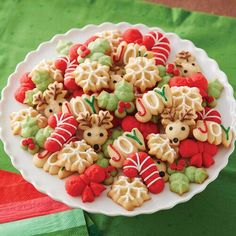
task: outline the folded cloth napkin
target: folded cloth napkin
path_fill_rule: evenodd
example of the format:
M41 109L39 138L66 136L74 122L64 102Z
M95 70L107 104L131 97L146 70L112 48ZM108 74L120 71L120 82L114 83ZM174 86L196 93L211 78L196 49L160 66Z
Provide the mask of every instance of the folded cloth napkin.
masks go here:
M72 210L67 206L59 202L53 200L48 196L37 191L34 186L24 180L20 175L6 171L0 169L0 225L0 235L13 235L17 230L17 235L33 235L53 232L57 234L62 231L70 234L74 231L84 236L88 235L85 218L82 210Z

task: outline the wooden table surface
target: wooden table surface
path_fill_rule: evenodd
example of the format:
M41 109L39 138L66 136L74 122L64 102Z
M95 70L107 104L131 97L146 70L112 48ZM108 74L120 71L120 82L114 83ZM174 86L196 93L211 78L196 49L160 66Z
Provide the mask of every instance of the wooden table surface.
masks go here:
M204 12L210 13L218 15L222 15L227 16L236 17L236 0L148 0L152 2L158 3L172 7L179 7L188 10Z

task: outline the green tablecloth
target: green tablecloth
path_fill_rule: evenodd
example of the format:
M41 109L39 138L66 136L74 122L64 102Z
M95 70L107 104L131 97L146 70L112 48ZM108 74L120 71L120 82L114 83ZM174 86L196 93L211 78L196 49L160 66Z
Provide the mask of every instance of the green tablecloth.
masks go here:
M193 41L197 47L204 48L210 57L214 58L219 64L221 69L227 73L230 82L236 91L236 19L205 14L189 12L179 9L172 9L157 5L134 1L116 0L109 1L105 0L53 0L49 1L45 0L7 0L0 3L0 89L6 85L8 76L13 72L17 63L23 60L26 54L37 47L41 42L49 40L56 34L65 32L74 27L81 27L90 23L97 24L107 21L115 22L126 21L132 23L143 23L149 26L159 26L165 30L174 32L182 37ZM87 213L101 232L105 235L182 235L236 235L236 152L231 157L227 166L220 174L217 180L210 184L206 190L186 203L178 205L170 210L158 212L150 215L142 215L131 218L121 217L109 217L97 214ZM0 169L17 172L10 163L9 159L0 144ZM93 230L94 235L99 231Z

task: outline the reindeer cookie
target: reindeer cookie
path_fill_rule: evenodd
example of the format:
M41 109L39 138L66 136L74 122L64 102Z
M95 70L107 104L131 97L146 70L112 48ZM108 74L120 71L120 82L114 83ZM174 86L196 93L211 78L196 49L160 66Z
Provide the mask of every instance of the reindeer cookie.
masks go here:
M190 77L195 74L202 71L199 65L197 64L196 59L190 52L186 51L182 51L176 55L175 64L179 70L181 75L185 77Z
M185 139L189 137L191 126L195 125L195 120L197 117L196 113L192 109L186 110L183 112L173 108L166 108L161 115L162 119L161 121L162 123L165 127L165 133L168 138L170 141L171 145L178 146L180 141Z
M113 120L113 116L108 112L110 111L99 111L99 113L97 114L92 114L92 115L88 112L81 112L78 117L77 120L79 123L79 128L83 130L84 130L83 135L84 140L90 145L91 145L96 152L100 151L101 149L101 145L105 143L108 138L108 132L107 130L113 127L112 120Z
M33 96L33 105L36 106L36 110L43 113L44 115L48 117L56 113L56 114L62 111L62 106L64 101L65 103L65 97L67 93L67 91L63 89L63 84L55 81L55 82L49 85L47 91L46 89L43 93L40 91Z

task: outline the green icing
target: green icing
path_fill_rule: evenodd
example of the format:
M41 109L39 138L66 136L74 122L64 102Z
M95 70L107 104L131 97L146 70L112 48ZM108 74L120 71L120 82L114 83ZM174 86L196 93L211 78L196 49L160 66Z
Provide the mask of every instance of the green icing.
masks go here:
M33 104L33 97L38 91L39 93L39 89L35 88L36 89L26 91L25 96L25 98L24 103L29 104L27 105L33 106L32 102Z
M117 84L116 84L114 93L117 97L118 99L122 101L129 102L133 101L135 97L134 94L133 89L133 85L124 80L119 81Z
M47 89L49 84L55 81L54 80L54 79L50 77L49 72L47 70L43 70L43 69L37 72L37 73L35 72L32 78L32 80L35 84L37 89L43 92L44 91Z
M171 175L169 179L169 186L171 191L176 193L180 195L181 195L189 191L189 179L182 173L175 173Z
M217 79L216 80L209 82L207 91L208 95L214 97L216 99L218 99L219 98L222 91L224 87L223 86Z
M168 101L167 97L165 95L165 87L160 88L162 89L156 88L155 87L154 91L161 96L164 100L164 101Z
M229 135L230 127L226 128L227 127L223 127L225 126L221 124L221 126L226 135L226 139L228 140L229 139Z
M63 40L59 40L57 44L56 49L57 53L58 53L64 56L68 56L69 54L69 50L71 46L73 43L70 41Z
M45 140L46 142L47 136L48 138L53 131L53 129L49 126L46 127L41 129L40 128L36 134L35 139L35 140L38 145L43 148L44 146Z
M99 63L103 65L112 66L112 60L110 56L106 55L105 55L102 53L92 53L90 57L91 61L98 61Z
M38 125L37 124L37 117L27 117L22 123L22 125L21 136L25 138L32 137L34 137L39 129Z
M95 96L91 96L91 98L90 99L86 98L84 98L85 102L91 107L93 113L96 113L95 105L94 104L95 100Z
M132 131L132 134L126 134L125 136L130 138L136 141L139 145L143 145L143 143L138 139L135 129L132 129L131 133Z

